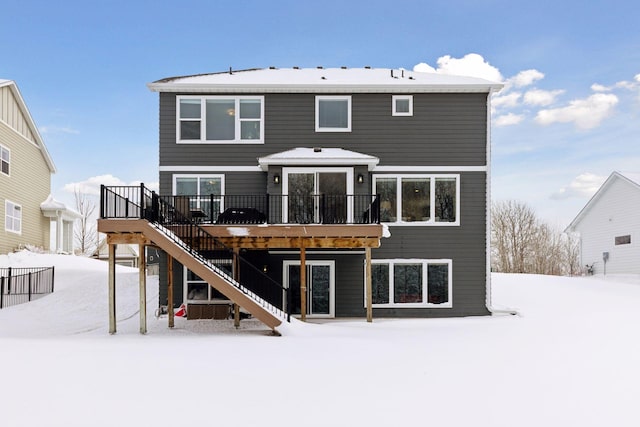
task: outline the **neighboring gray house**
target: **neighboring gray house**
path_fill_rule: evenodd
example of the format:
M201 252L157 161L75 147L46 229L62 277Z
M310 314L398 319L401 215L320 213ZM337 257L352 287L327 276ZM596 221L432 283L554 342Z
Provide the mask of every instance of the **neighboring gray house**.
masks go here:
M581 249L581 265L592 267L595 274L640 274L640 247L638 240L640 236L640 218L637 214L640 210L640 174L613 172L570 224L565 231L579 233Z
M443 317L489 315L490 295L489 247L490 95L502 85L476 78L365 67L361 69L282 69L270 68L166 78L147 85L159 95L159 128L160 196L142 189L103 188L100 231L109 234L112 243L137 241L165 249L174 262L160 261L160 305L166 305L172 292L174 305L187 304L190 317L216 316L216 308L232 300L273 328L282 322L262 312L288 308L301 317ZM282 293L268 293L263 276L285 287Z

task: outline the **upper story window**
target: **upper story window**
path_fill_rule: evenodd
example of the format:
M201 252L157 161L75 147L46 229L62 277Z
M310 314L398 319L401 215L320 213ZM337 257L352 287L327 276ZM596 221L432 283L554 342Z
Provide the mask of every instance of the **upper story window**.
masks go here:
M392 116L413 116L413 95L393 95L392 98Z
M374 179L374 187L373 192L380 195L380 213L382 222L398 225L459 225L459 175L376 175Z
M264 143L264 97L244 96L231 97L227 96L177 96L177 141L183 143L197 142L206 143Z
M5 203L5 230L11 232L21 234L22 214L22 210L21 206L10 201L6 200Z
M4 146L0 145L0 171L2 174L9 175L10 167L9 169L10 163L10 151L6 148Z
M316 96L316 132L351 132L351 96Z

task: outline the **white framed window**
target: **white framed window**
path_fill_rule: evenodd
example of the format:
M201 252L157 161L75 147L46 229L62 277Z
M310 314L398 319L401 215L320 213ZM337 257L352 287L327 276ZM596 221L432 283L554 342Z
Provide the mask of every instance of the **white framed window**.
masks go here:
M412 308L452 308L452 259L381 259L372 261L372 307L382 308L387 307Z
M396 225L423 225L456 226L460 225L460 176L456 174L438 175L409 174L405 175L373 175L373 193L379 195L381 222Z
M203 213L205 217L215 221L218 214L224 210L224 187L225 189L224 175L220 174L209 175L189 174L175 174L173 177L173 195L182 197L176 197L174 201L175 207L184 213L189 208L188 210L197 210Z
M10 150L4 146L0 145L0 173L7 175L11 174L10 173Z
M184 301L190 304L225 303L230 303L230 300L220 292L211 286L192 271L184 267ZM216 264L219 267L230 276L232 275L232 259L227 260L216 260Z
M176 117L176 127L177 143L264 143L264 96L177 96Z
M316 132L351 132L351 96L316 96L315 101L315 116Z
M5 200L5 230L14 233L21 234L22 222L22 206L7 200Z
M413 116L413 95L392 95L392 116Z

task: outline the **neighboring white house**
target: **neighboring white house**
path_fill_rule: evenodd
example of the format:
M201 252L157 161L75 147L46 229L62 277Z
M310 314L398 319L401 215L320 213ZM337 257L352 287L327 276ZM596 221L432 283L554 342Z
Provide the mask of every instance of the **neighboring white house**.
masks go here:
M598 274L640 274L640 174L613 172L571 223L565 231L579 233L581 245L581 259L582 265L593 265L593 273Z

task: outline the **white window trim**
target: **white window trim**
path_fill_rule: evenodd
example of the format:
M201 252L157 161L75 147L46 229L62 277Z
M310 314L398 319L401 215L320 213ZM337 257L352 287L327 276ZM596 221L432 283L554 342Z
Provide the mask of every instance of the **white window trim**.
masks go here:
M315 132L351 132L352 126L352 103L351 96L331 96L317 95L315 98ZM322 127L322 129L319 125L319 104L321 100L346 100L348 104L347 107L347 128L332 128Z
M5 200L5 231L21 235L23 220L23 214L22 205L16 203L9 200ZM20 222L20 229L16 230L12 228L8 228L7 219L9 216L9 211L13 212L14 209L9 209L9 205L12 205L13 208L18 207L20 212L20 217L18 218ZM16 217L11 216L12 220Z
M389 264L389 303L385 304L372 304L372 308L453 308L452 292L453 284L452 259L372 259L371 264ZM422 264L422 270L423 284L422 282L423 303L392 303L394 294L393 277L393 266L397 264ZM441 304L428 303L428 264L448 264L448 302ZM366 292L365 286L364 305L365 309L367 305ZM365 262L365 279L366 277L366 260ZM427 281L426 286L424 281Z
M185 303L194 305L197 304L230 304L232 301L228 299L212 298L211 296L214 288L207 283L206 281L202 280L187 280L188 276L188 268L184 267L183 270L183 300ZM194 283L203 284L207 285L207 300L195 300L188 299L188 292L190 283Z
M460 208L461 204L460 189L460 174L373 174L372 178L373 194L377 194L376 187L376 178L396 178L396 198L397 204L396 208L397 218L395 222L384 222L385 224L393 226L460 226ZM430 205L430 217L429 221L414 221L410 222L402 220L401 210L402 206L402 193L401 182L402 178L430 178L430 194L431 198ZM456 221L452 222L435 222L435 204L434 200L435 194L435 182L437 178L456 178Z
M182 95L176 96L176 144L183 144L264 144L264 131L265 127L264 123L265 119L264 114L264 96L240 96L232 95L226 96L222 95L210 96ZM235 131L236 139L232 140L206 140L206 100L210 99L226 99L235 101ZM240 106L240 99L259 99L261 103L260 122L260 139L240 139L241 123L242 121L239 116ZM200 119L180 119L180 101L183 99L197 99L201 100L201 110ZM185 140L180 139L180 124L181 120L192 121L200 120L200 140L193 139Z
M413 116L413 96L411 95L392 95L392 116ZM409 111L407 112L398 112L396 109L396 100L408 100L409 102Z
M10 176L11 172L11 150L7 147L1 144L0 145L0 164L3 160L2 159L2 155L1 153L3 150L7 152L9 157L7 162L9 166L9 172L8 174L3 172L1 166L0 167L0 175Z
M346 173L346 192L348 196L354 194L354 172L352 167L319 167L315 168L295 167L282 167L282 191L283 199L282 203L283 221L286 225L288 222L288 211L287 204L288 188L289 174L306 174L329 173L337 172L338 173ZM349 203L347 203L347 219L350 223L353 222L353 198L349 198ZM317 179L314 178L314 194L318 193L317 188L318 184Z
M173 177L172 189L172 193L174 196L176 195L177 181L180 178L196 178L198 185L198 194L195 196L201 196L200 191L200 180L204 178L216 178L221 180L221 193L220 212L221 214L224 210L225 180L225 174L174 174ZM197 208L201 207L200 206L200 198L198 198Z

